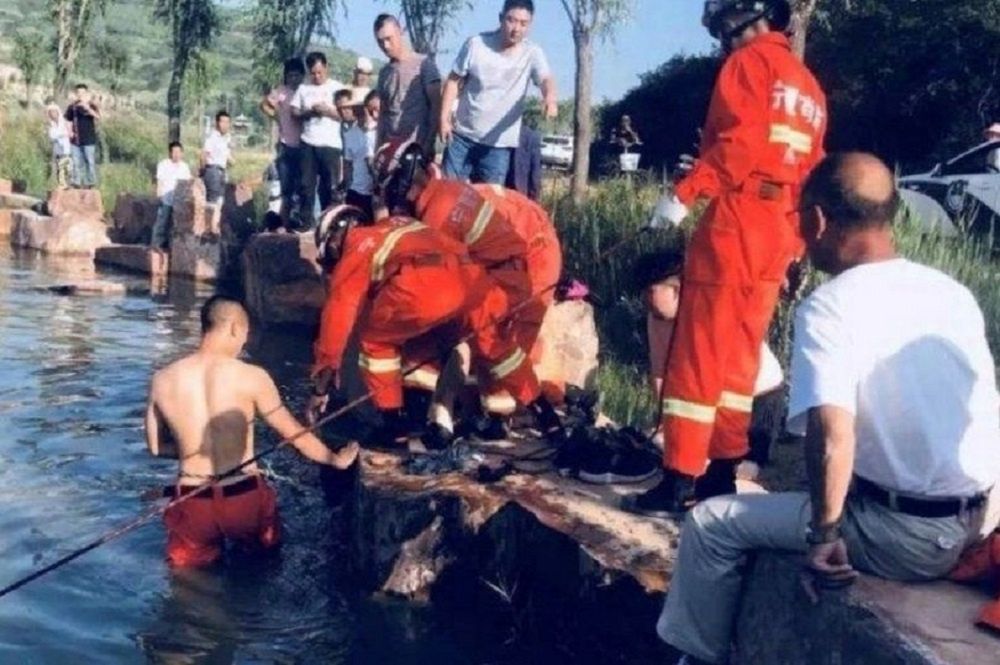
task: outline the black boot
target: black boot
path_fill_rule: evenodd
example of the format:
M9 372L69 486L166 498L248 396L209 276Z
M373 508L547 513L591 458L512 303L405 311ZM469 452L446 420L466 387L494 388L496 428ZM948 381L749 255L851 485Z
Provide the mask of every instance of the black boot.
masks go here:
M427 421L428 413L432 396L432 392L419 388L404 388L404 403L403 412L412 431L417 431L422 430Z
M557 445L566 438L566 433L561 420L552 405L544 396L540 396L526 407L529 413L533 416L536 426L540 431L545 439L552 443Z
M736 469L741 460L712 460L709 465L705 474L695 480L695 497L697 501L702 501L713 497L732 494L736 494Z
M365 438L366 447L396 448L407 444L411 429L403 412L398 409L379 411L377 425L370 430Z
M664 476L660 483L642 494L626 497L622 504L623 508L631 512L658 517L668 517L686 512L694 502L695 478L668 469L664 471Z
M421 437L421 442L428 451L437 451L447 449L452 444L455 439L455 435L450 431L438 423L430 423Z
M477 419L476 428L476 436L484 441L503 441L509 439L510 435L509 417L496 414L488 414Z

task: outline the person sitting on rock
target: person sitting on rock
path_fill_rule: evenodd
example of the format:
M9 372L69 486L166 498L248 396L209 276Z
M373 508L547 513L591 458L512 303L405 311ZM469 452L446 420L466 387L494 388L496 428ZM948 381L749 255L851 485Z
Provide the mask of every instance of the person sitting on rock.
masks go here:
M176 483L164 491L171 499L194 493L194 497L166 510L163 517L167 530L167 559L174 566L204 566L221 558L225 540L247 548L272 548L280 542L280 526L274 493L253 463L231 478L222 476L254 456L253 421L258 415L303 456L315 462L343 469L352 465L358 454L357 444L351 444L334 453L311 433L306 431L283 405L276 386L265 370L238 360L249 334L249 316L239 300L217 295L206 301L201 310L202 340L198 350L158 371L152 379L145 419L146 442L152 455L179 459L179 471ZM218 479L217 483L204 490L206 482Z
M803 302L796 313L788 429L805 437L809 492L720 496L697 504L689 513L681 533L676 567L657 630L663 640L685 653L683 663L726 663L730 652L748 550L763 548L806 553L803 581L809 594L818 600L817 589L849 586L861 570L889 579L912 581L936 579L952 570L966 546L996 524L985 524L988 492L1000 478L1000 409L993 358L987 343L983 314L970 291L946 275L897 256L892 225L899 203L892 171L871 154L832 154L819 163L805 183L800 205L801 231L814 267L833 276Z
M183 159L183 147L181 143L176 141L169 144L169 157L160 161L156 170L156 189L159 202L156 219L152 230L151 241L151 248L159 250L164 250L168 249L173 212L174 196L178 182L192 179L192 174L188 165Z

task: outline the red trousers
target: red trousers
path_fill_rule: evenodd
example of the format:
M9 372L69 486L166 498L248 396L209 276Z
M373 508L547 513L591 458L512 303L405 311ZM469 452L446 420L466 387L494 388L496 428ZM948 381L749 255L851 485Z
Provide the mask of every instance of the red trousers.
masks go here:
M167 531L167 559L171 565L184 567L209 565L221 557L225 541L230 540L243 547L264 549L276 546L280 540L280 521L277 510L275 492L258 475L228 487L252 485L248 490L226 497L227 487L216 486L169 509L164 514L164 521Z
M796 243L791 197L786 188L776 188L752 179L741 190L723 193L709 206L687 249L679 309L664 377L664 397L661 410L665 441L664 466L691 476L703 475L708 459L739 459L749 451L747 435L750 423L755 381L759 367L761 345L767 332Z
M374 404L381 410L397 409L403 407L403 372L402 349L405 344L426 335L433 340L445 335L447 324L457 322L474 302L480 301L482 269L472 264L460 264L456 257L446 256L440 265L404 265L397 276L380 288L363 318L360 329L360 365L362 378L373 397ZM420 361L437 358L415 358Z

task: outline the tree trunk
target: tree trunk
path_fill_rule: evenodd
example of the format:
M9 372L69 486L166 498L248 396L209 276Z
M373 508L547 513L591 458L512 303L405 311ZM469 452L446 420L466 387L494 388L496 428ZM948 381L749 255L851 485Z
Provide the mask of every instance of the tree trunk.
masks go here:
M184 74L182 64L175 61L172 71L167 93L168 139L170 142L181 141L182 100L181 97Z
M573 200L576 204L582 204L586 198L590 164L590 151L593 131L591 110L592 102L593 57L592 42L593 34L584 27L574 27L574 35L576 64L575 87L573 176L571 192Z
M818 0L798 0L794 3L793 10L793 14L791 26L792 30L792 46L793 50L800 59L804 58L809 26Z
M68 13L69 9L67 1L58 2L54 12L55 16L56 30L55 48L56 48L54 68L53 87L56 98L61 98L65 95L68 76L68 47L70 26Z

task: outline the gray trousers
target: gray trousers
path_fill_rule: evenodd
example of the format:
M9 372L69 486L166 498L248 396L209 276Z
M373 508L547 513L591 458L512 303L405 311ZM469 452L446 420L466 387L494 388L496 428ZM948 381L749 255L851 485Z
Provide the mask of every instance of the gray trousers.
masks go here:
M210 165L205 168L203 174L203 180L206 192L206 201L209 203L221 203L224 198L227 174L225 169L217 166Z
M151 248L165 250L169 248L169 241L171 230L172 215L173 211L172 206L166 204L161 201L157 211L156 219L152 228L151 239Z
M700 503L690 511L683 527L674 575L656 630L663 641L697 658L713 663L725 663L729 655L742 584L742 572L748 550L767 549L807 552L806 532L811 518L810 498L804 493L726 495ZM895 512L865 498L852 496L848 499L842 529L851 563L856 569L890 579L906 581L928 580L943 577L955 566L964 548L979 537L986 509L976 510L963 518L922 518Z

